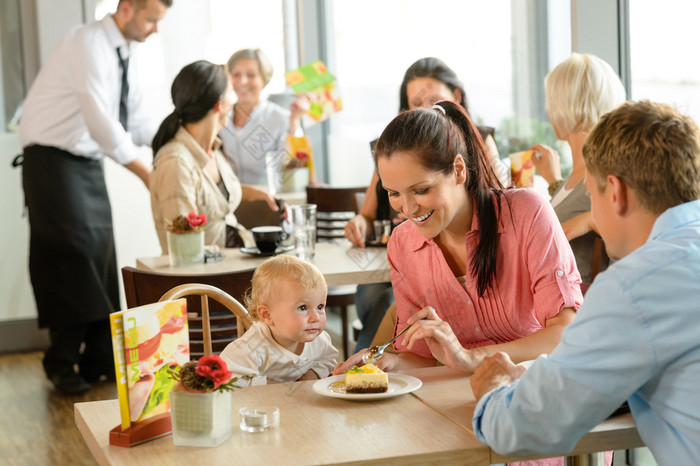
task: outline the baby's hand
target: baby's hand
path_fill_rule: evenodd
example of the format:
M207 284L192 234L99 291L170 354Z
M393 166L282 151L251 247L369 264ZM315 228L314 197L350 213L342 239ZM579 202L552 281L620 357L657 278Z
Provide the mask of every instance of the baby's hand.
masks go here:
M314 371L310 369L298 379L296 380L298 381L311 380L318 380L320 377Z

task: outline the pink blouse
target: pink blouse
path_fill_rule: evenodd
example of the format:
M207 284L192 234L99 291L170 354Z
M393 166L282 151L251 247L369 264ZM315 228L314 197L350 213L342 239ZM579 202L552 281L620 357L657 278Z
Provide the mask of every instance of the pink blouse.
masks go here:
M465 245L468 258L466 288L452 272L437 244L419 234L415 225L408 221L396 228L388 245L388 256L391 269L391 278L397 305L397 321L395 332L400 332L406 325L408 317L428 305L435 308L439 317L449 323L462 345L467 348L507 342L526 336L543 328L546 320L555 316L564 308L578 309L583 300L580 288L581 280L572 251L559 222L549 202L531 189L505 190L501 200L496 276L482 297L478 297L476 277L471 275L471 258L478 242L479 228L476 211L473 216L471 229L465 236ZM426 342L419 342L411 352L423 357L433 359ZM407 351L402 338L393 344L398 353Z

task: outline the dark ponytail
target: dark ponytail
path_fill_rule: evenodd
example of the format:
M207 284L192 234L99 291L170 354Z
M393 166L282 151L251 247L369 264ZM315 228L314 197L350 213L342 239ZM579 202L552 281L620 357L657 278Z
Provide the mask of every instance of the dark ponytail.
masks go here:
M467 172L465 190L473 200L479 224L479 241L471 261L471 275L477 278L478 295L483 296L496 274L496 268L498 244L498 228L500 204L500 194L503 187L491 168L483 139L464 109L460 105L445 101L441 101L432 108L403 112L386 127L376 144L374 152L375 162L382 157L390 158L395 152L409 152L417 156L424 167L429 170L449 174L453 171L455 155L461 154L465 161Z
M171 95L175 107L174 111L163 120L152 142L152 147L155 157L160 149L174 137L181 125L199 121L205 117L227 90L228 80L224 67L204 60L200 60L185 66L175 78L171 87Z

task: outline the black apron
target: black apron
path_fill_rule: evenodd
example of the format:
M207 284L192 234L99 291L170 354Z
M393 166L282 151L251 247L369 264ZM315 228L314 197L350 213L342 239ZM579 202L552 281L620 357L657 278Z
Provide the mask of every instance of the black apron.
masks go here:
M33 145L25 148L22 175L26 206L28 210L30 229L30 246L29 265L31 279L38 311L40 327L61 327L101 320L120 308L117 266L110 204L104 177L103 161L84 158L56 148Z

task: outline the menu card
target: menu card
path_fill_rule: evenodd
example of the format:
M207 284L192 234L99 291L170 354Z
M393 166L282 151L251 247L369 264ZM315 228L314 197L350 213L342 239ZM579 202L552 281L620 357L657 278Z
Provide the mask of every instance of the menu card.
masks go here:
M332 114L342 109L342 101L335 83L336 79L327 69L325 65L322 61L315 61L315 62L305 65L296 70L285 73L285 79L288 85L297 93L302 93L309 94L310 104L308 115L315 122L322 121L328 118Z
M189 340L187 319L186 298L176 300L160 302L117 312L110 314L110 322L122 429L127 429L130 425L162 413L169 411L169 392L177 382L169 376L168 371L189 361Z

